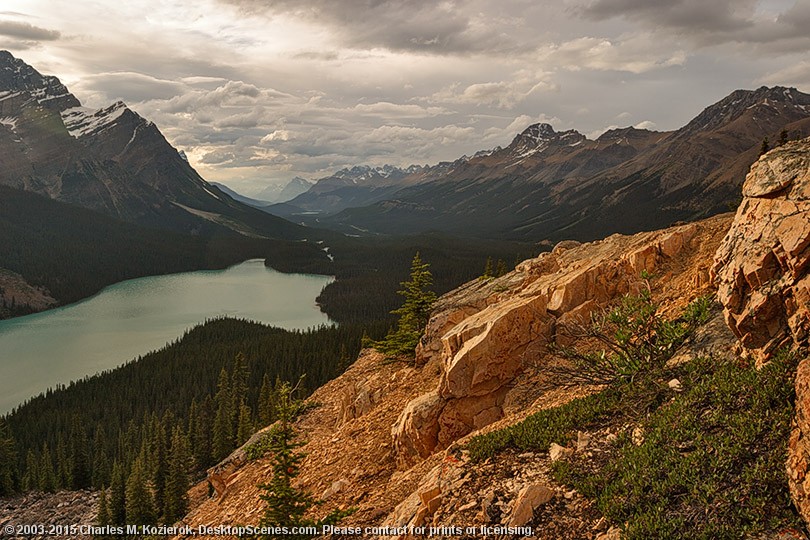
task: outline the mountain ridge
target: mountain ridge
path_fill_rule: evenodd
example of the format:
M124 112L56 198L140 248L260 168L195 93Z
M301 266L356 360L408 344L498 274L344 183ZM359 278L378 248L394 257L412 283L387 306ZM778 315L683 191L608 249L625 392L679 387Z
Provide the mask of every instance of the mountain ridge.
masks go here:
M629 233L663 227L677 221L696 219L721 212L736 202L746 170L758 156L764 138L775 141L784 128L791 138L810 131L810 96L793 88L763 87L756 90L739 90L707 108L680 129L666 132L627 128L609 130L593 141L573 130L557 132L549 124L533 124L517 135L507 147L465 161L435 181L403 187L389 198L364 207L349 208L320 220L320 224L340 230L364 230L379 234L413 233L434 230L477 237L545 240L552 241L565 239L590 240L612 232Z

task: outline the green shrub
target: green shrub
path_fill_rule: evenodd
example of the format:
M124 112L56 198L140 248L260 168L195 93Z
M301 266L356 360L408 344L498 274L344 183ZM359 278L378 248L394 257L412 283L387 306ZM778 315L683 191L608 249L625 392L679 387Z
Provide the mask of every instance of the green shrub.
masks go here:
M603 467L586 460L554 465L559 480L572 485L584 495L595 500L600 511L612 522L624 526L624 539L697 539L742 538L800 525L791 507L784 464L794 401L793 383L796 361L794 355L783 354L759 371L752 366L701 357L683 366L679 374L684 390L670 402L660 407L643 423L644 441L636 446L627 435L619 439L616 448Z

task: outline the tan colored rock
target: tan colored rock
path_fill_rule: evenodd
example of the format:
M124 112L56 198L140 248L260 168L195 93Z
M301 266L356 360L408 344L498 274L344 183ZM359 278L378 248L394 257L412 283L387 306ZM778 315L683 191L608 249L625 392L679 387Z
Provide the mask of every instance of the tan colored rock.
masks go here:
M723 305L726 322L739 339L744 349L761 363L767 360L774 351L783 345L807 343L810 326L807 298L807 271L810 261L810 138L784 145L768 153L753 165L743 186L743 199L729 231L716 253L712 273L718 286L718 298Z
M523 526L533 518L535 509L551 500L555 494L554 490L543 484L530 484L523 487L515 500L508 526L515 527Z
M618 527L611 527L607 532L599 534L596 538L596 540L621 540L622 536L621 531Z
M570 457L573 453L573 449L568 448L560 445L556 443L552 443L549 448L549 459L553 462Z
M577 452L581 452L585 450L589 446L591 438L588 432L578 431L577 435L577 439L576 448Z
M321 500L326 500L339 493L346 489L350 485L349 481L344 479L340 479L332 483L332 484L321 496Z
M437 446L440 427L439 418L446 402L436 391L421 396L408 403L392 429L392 437L398 463L401 468L406 468L417 459L423 459L431 454Z

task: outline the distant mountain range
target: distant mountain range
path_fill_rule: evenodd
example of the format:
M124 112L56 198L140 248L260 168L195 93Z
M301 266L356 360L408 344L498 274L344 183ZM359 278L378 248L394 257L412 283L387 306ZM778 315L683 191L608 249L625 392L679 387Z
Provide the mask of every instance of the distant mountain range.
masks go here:
M810 96L793 88L763 87L753 91L738 90L708 108L682 128L668 133L631 128L609 130L593 141L574 130L557 132L548 124L534 124L516 136L510 145L431 167L413 167L408 169L355 167L318 181L309 191L284 204L267 208L280 216L294 216L351 234L410 234L436 230L458 235L523 240L597 239L615 232L627 233L664 227L680 220L692 220L726 211L739 201L741 184L751 163L757 159L765 137L774 145L784 129L790 138L810 135Z
M0 51L0 184L16 189L26 190L107 214L128 222L193 234L239 234L256 237L301 239L306 233L301 227L238 202L201 178L182 155L168 143L155 125L119 102L99 110L86 109L56 77L42 75L33 68L5 51Z
M274 186L253 199L204 181L153 124L119 102L97 111L84 108L57 78L43 75L7 52L0 52L0 185L28 191L104 213L131 223L198 235L233 234L264 238L301 239L309 236L307 229L281 218L351 234L415 234L434 231L470 237L551 242L567 238L590 240L616 232L627 233L663 227L680 220L693 220L727 210L739 200L741 184L750 164L758 157L765 137L774 144L784 129L791 138L810 134L810 95L784 87L738 90L706 109L684 127L667 133L631 128L609 130L593 141L575 130L557 132L548 124L532 124L507 145L431 166L413 165L407 168L358 166L344 169L312 183L297 177L281 190ZM261 197L283 202L265 205Z

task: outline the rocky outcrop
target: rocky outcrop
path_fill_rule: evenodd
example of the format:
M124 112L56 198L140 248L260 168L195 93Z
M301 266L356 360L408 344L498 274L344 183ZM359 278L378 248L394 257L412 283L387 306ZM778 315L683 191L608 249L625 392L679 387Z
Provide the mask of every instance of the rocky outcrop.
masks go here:
M810 138L782 146L768 153L753 165L743 187L743 199L728 233L717 252L712 272L718 286L718 298L723 305L727 324L740 340L742 347L760 362L766 361L774 351L784 345L807 344L810 330L810 277L807 272L810 261Z
M726 230L727 218L722 217L660 231L629 236L614 235L601 241L584 244L573 242L560 243L552 251L522 263L511 273L494 281L470 283L441 298L417 352L417 363L440 362L442 370L437 389L407 404L391 431L399 468L404 469L469 433L503 418L504 402L511 385L529 359L539 358L548 341L554 339L557 325L575 320L587 320L591 313L618 296L639 290L643 283L642 272L660 273L674 262L696 253L707 235L719 239ZM702 278L700 286L708 286L708 280ZM703 269L695 276L706 274Z

